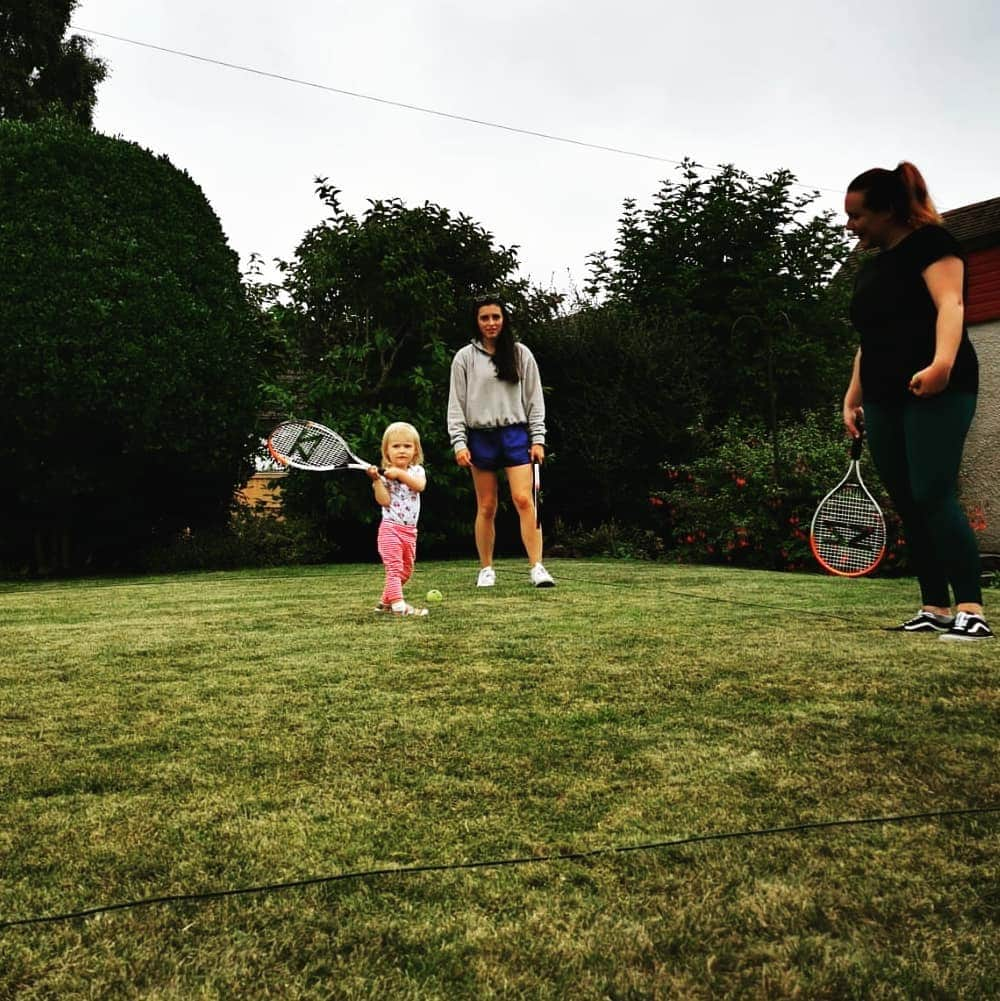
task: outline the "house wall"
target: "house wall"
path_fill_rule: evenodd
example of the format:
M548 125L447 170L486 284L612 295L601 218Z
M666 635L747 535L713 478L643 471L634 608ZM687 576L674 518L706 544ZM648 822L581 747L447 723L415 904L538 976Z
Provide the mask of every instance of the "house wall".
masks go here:
M980 390L976 415L965 446L962 469L962 500L967 508L981 506L987 526L977 534L982 552L1000 553L1000 445L1000 317L995 319L969 327L969 334L978 354L980 366Z
M968 291L965 306L965 321L970 327L1000 317L1000 245L967 253L968 275Z
M281 480L288 475L285 471L257 471L248 481L243 488L237 491L236 498L238 502L265 513L280 517L281 508L280 487Z

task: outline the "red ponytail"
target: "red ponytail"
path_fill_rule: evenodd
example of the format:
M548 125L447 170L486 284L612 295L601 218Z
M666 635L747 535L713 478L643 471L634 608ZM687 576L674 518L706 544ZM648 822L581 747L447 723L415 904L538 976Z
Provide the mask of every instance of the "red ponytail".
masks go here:
M909 161L903 161L898 164L896 171L906 194L907 215L906 224L915 227L930 224L941 224L942 219L929 196L926 183L917 167Z
M917 167L909 161L903 161L892 171L882 168L873 168L859 175L848 186L848 191L860 191L864 193L865 206L874 211L891 211L896 223L914 228L929 224L940 224L942 219L929 196L926 183Z

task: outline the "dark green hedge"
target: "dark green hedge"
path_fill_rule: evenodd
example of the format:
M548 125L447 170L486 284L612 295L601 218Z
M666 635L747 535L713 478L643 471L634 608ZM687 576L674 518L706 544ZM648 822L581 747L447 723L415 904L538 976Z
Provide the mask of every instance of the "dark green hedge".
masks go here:
M238 261L202 191L188 175L136 144L96 134L57 117L33 124L0 122L0 395L6 416L0 454L6 476L0 504L8 530L3 545L4 560L39 569L127 564L139 550L181 527L219 523L227 516L233 489L245 469L253 442L248 437L258 406L255 330L241 284Z

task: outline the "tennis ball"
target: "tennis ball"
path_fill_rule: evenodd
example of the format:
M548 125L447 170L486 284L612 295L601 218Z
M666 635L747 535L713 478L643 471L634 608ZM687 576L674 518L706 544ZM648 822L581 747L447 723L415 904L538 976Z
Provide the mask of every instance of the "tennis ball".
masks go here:
M426 601L433 603L440 602L443 600L443 596L440 590L432 589L426 593Z

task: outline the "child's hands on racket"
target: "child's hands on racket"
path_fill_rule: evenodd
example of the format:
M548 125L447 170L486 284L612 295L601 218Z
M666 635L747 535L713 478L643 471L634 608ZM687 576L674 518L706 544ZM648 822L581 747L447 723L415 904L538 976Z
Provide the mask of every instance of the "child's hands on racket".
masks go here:
M543 445L539 443L531 444L530 453L531 460L540 464L544 463L545 457L545 450Z

